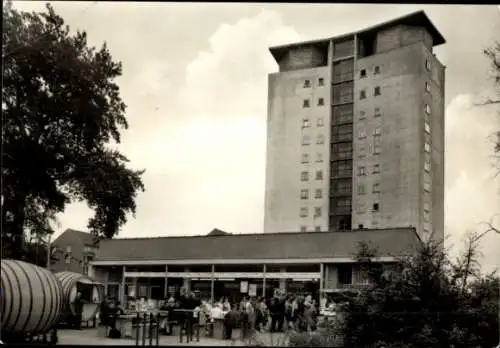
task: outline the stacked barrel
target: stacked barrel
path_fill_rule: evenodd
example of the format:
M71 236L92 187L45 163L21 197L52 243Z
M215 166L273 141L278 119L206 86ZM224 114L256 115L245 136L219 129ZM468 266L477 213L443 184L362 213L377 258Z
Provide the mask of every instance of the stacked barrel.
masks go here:
M84 322L91 321L96 315L99 308L99 304L102 300L102 293L99 288L91 278L79 273L65 271L54 274L62 286L64 294L64 319L67 319L71 315L75 315L75 309L73 304L78 293L77 284L80 283L91 285L92 289L91 300L83 303L82 320Z
M35 335L44 334L56 327L63 311L64 300L63 287L53 273L41 267L18 260L1 260L1 310L1 327L3 340L7 341L9 337L18 337L26 334Z

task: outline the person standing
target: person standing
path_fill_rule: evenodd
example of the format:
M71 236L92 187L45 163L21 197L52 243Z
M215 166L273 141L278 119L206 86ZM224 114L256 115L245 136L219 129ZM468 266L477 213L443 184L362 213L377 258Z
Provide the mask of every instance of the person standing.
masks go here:
M81 294L82 293L78 292L73 303L74 311L75 312L73 318L73 328L77 330L81 329L82 316L83 310L83 301L81 298Z

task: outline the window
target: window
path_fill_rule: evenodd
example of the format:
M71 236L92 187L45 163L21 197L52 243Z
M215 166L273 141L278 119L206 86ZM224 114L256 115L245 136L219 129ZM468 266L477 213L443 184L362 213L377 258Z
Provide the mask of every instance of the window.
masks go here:
M339 143L333 144L332 148L332 152L334 159L338 159L339 160L343 159L352 158L352 154L353 150L352 146L352 142L349 142L345 143Z
M429 60L427 58L425 61L425 67L427 71L430 71L431 69L431 64Z
M364 166L359 166L358 169L358 175L366 175L366 171Z
M324 98L319 98L318 101L318 106L323 106L324 104Z
M352 59L347 59L349 60L345 60L334 62L333 64L333 68L332 75L333 83L339 83L353 80L355 74L354 73L354 63Z
M319 79L318 77L318 86L324 86L324 78L320 77Z
M303 154L302 155L301 162L304 163L308 163L309 161L309 154L305 153Z
M373 165L373 169L372 173L375 174L379 174L380 172L380 164L375 164Z
M363 157L366 156L366 151L365 146L360 146L358 150L358 155L359 157Z
M316 156L316 162L319 163L323 162L323 154L321 153L317 153Z
M301 181L308 181L309 179L309 172L307 171L302 171L301 174Z
M375 182L372 187L372 193L380 193L380 183L376 182Z
M332 123L335 124L339 124L348 123L352 122L353 118L353 108L352 104L345 104L347 105L342 105L333 107L332 118Z
M335 207L335 212L341 214L350 214L352 211L352 199L350 198L338 198L340 199L336 200Z
M375 219L373 219L372 222L372 226L378 226L379 225L379 221Z
M320 189L316 189L315 192L315 198L317 199L321 199L323 197L322 194L322 190Z
M352 179L347 179L349 180L343 179L345 180L335 180L332 184L331 188L331 192L334 194L340 194L345 195L343 194L351 195L352 193Z
M366 92L365 90L361 90L360 93L360 100L362 100L366 98Z
M306 118L302 120L302 128L306 128L310 127L310 124L309 119Z
M317 170L316 173L316 180L323 180L323 171L321 170Z
M320 207L315 207L314 210L314 217L317 218L322 216L322 208Z
M424 203L423 208L424 208L424 212L430 212L430 204L428 203Z
M431 92L430 82L429 84L429 82L425 82L425 91L429 93Z
M300 210L300 217L304 218L308 216L308 208L306 207L301 207Z
M359 115L359 119L362 120L366 118L366 113L364 111L360 111Z
M324 126L324 122L323 117L318 117L317 122L317 127L322 127Z
M424 148L425 152L430 152L430 145L429 143L425 143Z
M305 233L303 232L307 232L307 227L305 226L301 226L300 228L300 232Z
M346 160L344 161L336 161L332 163L331 172L332 177L338 178L343 177L351 177L352 175L352 161Z
M364 225L362 224L358 224L358 229L360 230L364 229Z
M425 223L423 224L424 226L424 231L427 235L428 234L430 233L432 229L432 225L429 223Z
M310 143L310 136L308 135L303 135L302 138L302 145L309 145Z
M430 214L431 213L427 212L424 211L423 217L424 221L429 222L430 222L431 218L430 220Z
M361 184L358 184L358 194L360 195L364 195L365 193L365 185L363 183L359 183Z
M374 75L380 74L380 68L379 66L375 66L374 69Z
M353 100L353 93L354 87L352 82L348 82L338 85L334 85L333 88L333 104L338 104L351 103Z
M334 141L340 141L338 142L347 141L352 141L353 125L351 124L347 124L345 125L333 126L331 134L333 142Z
M373 134L376 135L381 135L381 128L379 127L375 127L374 130Z
M303 100L303 106L304 108L308 108L310 107L310 103L308 99L304 99L306 100Z
M359 139L363 139L366 138L366 133L364 129L363 129L359 131L358 137Z
M379 86L378 86L374 88L374 96L378 96L381 95L381 90Z
M424 129L426 133L430 133L430 124L427 122L425 122L424 125Z
M309 198L309 191L306 189L302 189L300 193L300 198L303 200L305 200Z
M366 69L362 69L360 72L360 78L366 78L367 74L366 73Z
M432 181L431 177L429 173L424 173L424 182L426 182L431 183Z
M424 169L426 172L430 172L431 168L431 162L425 161L424 164Z
M431 192L431 184L427 182L424 182L424 190L427 192Z
M322 134L318 134L316 138L316 144L324 144L325 138L324 140L324 135Z
M304 81L304 86L302 87L307 88L311 87L310 79L309 81L308 79Z
M431 113L431 107L427 104L425 104L425 113L428 115L432 114Z
M373 154L380 154L381 150L381 135L379 134L373 136Z
M371 209L375 212L378 212L379 210L379 203L373 203L373 209Z
M381 115L380 109L381 108L377 107L374 109L374 117L380 117Z
M319 226L315 226L315 232L321 232L321 227Z

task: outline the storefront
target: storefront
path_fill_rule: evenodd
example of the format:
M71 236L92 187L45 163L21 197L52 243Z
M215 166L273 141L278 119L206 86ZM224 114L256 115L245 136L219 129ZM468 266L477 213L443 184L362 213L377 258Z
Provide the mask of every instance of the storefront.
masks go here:
M105 284L107 295L124 301L127 296L155 299L165 299L178 296L182 287L198 293L201 298L217 300L224 296L236 303L242 296L272 296L277 289L289 293L310 294L318 299L320 293L360 287L365 281L354 258L359 241L377 241L374 246L383 253L375 261L385 264L393 263L397 256L409 253L421 242L413 229L396 229L391 230L367 230L348 232L296 233L183 237L172 237L149 239L118 239L101 241L100 249L94 262L91 271L95 279Z

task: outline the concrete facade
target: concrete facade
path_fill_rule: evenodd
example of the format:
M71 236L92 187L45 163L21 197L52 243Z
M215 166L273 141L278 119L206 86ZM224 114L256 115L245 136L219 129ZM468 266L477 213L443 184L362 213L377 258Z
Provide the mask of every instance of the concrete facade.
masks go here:
M444 238L444 68L433 54L433 46L444 43L444 39L422 11L408 16L342 37L271 48L281 72L269 76L268 134L266 180L265 232L317 231L414 226L423 239L433 236L438 239ZM329 175L319 184L310 176L306 182L301 173L322 168ZM322 146L316 144L314 136L324 128L330 130ZM322 163L313 163L317 152L325 152ZM323 200L314 199L316 188L323 190ZM326 211L318 218L313 215L317 206ZM318 108L315 100L321 96L327 105ZM316 125L316 118L325 119L321 128ZM303 163L303 153L309 153L309 163ZM325 79L324 86L317 86L320 77ZM303 144L304 137L309 137L311 144ZM305 108L303 102L310 98L310 106ZM303 198L304 188L308 190L309 197ZM310 123L304 127L304 119Z
M329 155L330 93L326 81L322 87L319 80L328 81L330 72L327 67L312 68L290 71L269 75L268 125L266 178L265 231L296 231L302 226L308 226L310 231L317 229L324 231L328 229L328 161ZM304 200L301 191L306 190L308 198ZM309 86L305 85L305 81L309 81ZM300 223L296 220L300 216ZM305 106L306 101L309 105Z

